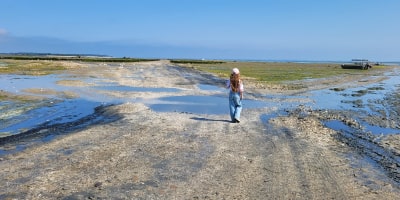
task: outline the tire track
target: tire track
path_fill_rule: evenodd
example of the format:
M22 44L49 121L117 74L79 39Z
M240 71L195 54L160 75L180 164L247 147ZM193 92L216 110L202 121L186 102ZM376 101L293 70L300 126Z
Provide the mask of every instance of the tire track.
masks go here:
M267 137L274 141L275 148L269 159L265 161L270 172L270 179L271 181L268 185L269 191L273 196L273 198L284 199L348 199L335 172L330 164L324 157L324 152L320 149L311 146L306 142L300 139L296 139L293 132L286 128L276 128L266 124L267 129L266 133Z

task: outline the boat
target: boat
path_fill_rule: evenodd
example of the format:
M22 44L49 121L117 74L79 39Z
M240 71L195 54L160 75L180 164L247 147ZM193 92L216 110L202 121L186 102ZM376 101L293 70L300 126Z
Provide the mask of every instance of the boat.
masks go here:
M370 68L372 68L372 66L369 62L368 60L364 59L352 59L352 63L347 64L343 64L341 65L342 69L359 69L366 70Z

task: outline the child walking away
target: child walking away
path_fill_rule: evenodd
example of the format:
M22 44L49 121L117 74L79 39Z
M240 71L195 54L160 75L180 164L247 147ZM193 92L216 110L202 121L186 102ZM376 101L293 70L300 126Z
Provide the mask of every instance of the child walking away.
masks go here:
M240 121L240 116L242 109L242 105L243 91L244 89L243 84L240 78L240 74L239 69L235 68L232 71L230 78L226 83L226 87L230 89L229 96L229 100L230 116L233 123L239 123Z

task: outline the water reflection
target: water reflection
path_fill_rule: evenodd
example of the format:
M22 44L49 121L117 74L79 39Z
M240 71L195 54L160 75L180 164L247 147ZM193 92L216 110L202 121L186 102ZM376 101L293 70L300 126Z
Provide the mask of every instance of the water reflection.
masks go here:
M211 91L220 91L218 92L224 91L227 89L223 88L213 85L205 84L198 84L197 86L200 90Z
M400 90L400 77L397 70L391 74L386 74L389 78L378 83L368 84L352 88L344 89L329 89L314 91L310 93L313 95L309 97L314 100L313 101L312 107L316 109L339 110L348 110L353 111L358 114L358 119L357 119L364 129L364 131L377 135L382 134L399 134L400 130L372 125L362 120L363 117L372 116L381 116L382 119L390 119L391 110L390 107L390 102L385 101L392 94ZM344 130L345 126L343 123L335 121L325 122L325 125L337 131Z
M17 75L0 75L0 90L6 91L12 93L22 93L23 90L29 88L39 88L55 90L62 90L66 88L64 87L56 84L56 81L60 80L60 76L58 75L37 76Z
M200 114L225 114L229 113L228 101L228 97L219 95L205 96L201 96L193 95L191 96L173 96L161 98L154 102L151 101L146 104L153 110L159 112L184 112ZM254 108L259 108L266 107L267 103L263 101L258 101L254 100L244 99L242 102L244 107L249 109Z
M153 110L159 112L183 112L201 114L225 114L229 113L227 90L218 86L206 84L198 84L197 88L203 91L211 91L214 95L167 96L155 99L133 99L110 96L103 91L132 92L175 93L183 91L177 88L158 88L125 86L112 83L96 78L80 78L64 75L28 76L24 75L0 75L0 90L16 94L23 94L36 88L55 91L54 93L33 94L45 96L46 100L27 103L23 102L0 102L0 132L3 136L11 134L17 134L22 131L44 123L68 123L93 113L95 108L106 103L111 104L130 102L143 102ZM399 89L400 79L397 72L389 75L389 79L377 83L346 89L329 89L313 91L305 95L294 96L280 95L265 95L263 101L244 99L243 103L244 109L250 109L268 107L273 107L279 110L292 109L300 105L306 105L316 109L339 110L353 110L360 113L367 113L373 115L390 114L387 105L383 105L381 99ZM64 79L80 81L86 86L68 86L56 84L57 82ZM71 91L77 94L77 98L66 99L58 95L58 91ZM365 127L373 132L394 132L394 130L382 129L363 123Z
M174 92L178 92L182 90L175 88L162 88L144 87L138 87L126 86L118 85L114 85L112 86L99 86L95 87L96 89L112 91L131 92L165 92L169 93Z
M10 113L7 115L5 115L1 118L2 124L0 127L0 133L3 133L5 135L10 135L17 134L24 131L28 130L41 125L45 125L49 126L55 124L59 124L71 122L75 121L85 116L89 115L93 113L95 108L99 106L104 105L100 102L86 101L88 100L77 98L79 99L69 99L62 101L45 100L45 101L30 103L24 103L24 105L19 105L19 102L10 103L8 104L12 106L19 107L23 110L15 115L13 115L6 108L0 109L4 113Z

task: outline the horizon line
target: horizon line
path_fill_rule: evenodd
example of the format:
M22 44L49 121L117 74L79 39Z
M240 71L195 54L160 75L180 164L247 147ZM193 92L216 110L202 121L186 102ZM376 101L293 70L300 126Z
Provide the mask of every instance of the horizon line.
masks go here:
M319 60L311 59L293 59L289 58L281 59L258 59L236 58L224 58L220 59L212 58L200 58L170 57L171 58L163 57L139 57L121 56L123 57L117 56L113 56L104 54L86 53L51 53L45 52L47 53L35 52L9 52L5 53L0 52L0 55L30 56L73 56L80 57L78 56L87 57L113 58L129 58L144 59L177 60L181 59L182 60L214 60L231 61L236 62L234 61L247 62L309 62L314 63L312 62L329 63L336 63L351 62L355 59L345 60L337 59L323 59ZM395 63L400 64L400 59L399 61L391 60L386 60L384 61L371 61L369 62L382 63ZM361 58L364 60L368 60L369 59Z

